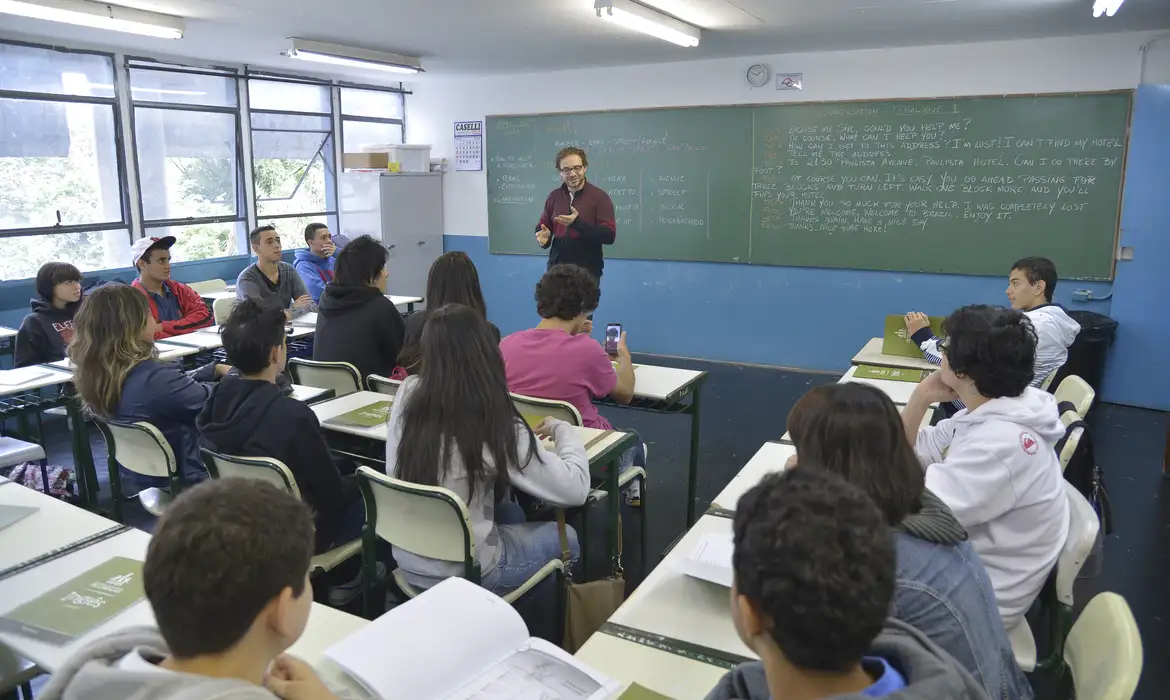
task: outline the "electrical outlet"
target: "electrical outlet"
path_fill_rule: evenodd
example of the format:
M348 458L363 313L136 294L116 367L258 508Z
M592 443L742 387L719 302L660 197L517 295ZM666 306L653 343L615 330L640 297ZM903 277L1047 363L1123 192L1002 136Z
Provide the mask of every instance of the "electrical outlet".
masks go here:
M1087 301L1092 300L1092 291L1088 289L1078 289L1074 291L1073 296L1074 300L1083 302Z

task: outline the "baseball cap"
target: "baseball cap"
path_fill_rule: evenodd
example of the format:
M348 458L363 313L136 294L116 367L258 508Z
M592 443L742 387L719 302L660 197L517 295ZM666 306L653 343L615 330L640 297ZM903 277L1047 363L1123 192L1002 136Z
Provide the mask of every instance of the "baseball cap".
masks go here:
M165 236L163 237L145 237L134 241L130 249L131 267L136 268L136 264L148 251L157 249L168 250L175 244L176 240L175 236Z

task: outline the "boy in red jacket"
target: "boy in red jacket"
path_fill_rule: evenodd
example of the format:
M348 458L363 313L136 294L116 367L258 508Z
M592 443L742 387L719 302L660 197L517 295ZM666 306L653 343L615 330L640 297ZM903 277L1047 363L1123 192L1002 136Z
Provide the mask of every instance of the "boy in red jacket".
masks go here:
M212 314L199 294L186 285L170 279L171 275L169 250L177 240L172 235L159 238L148 237L136 240L131 247L131 260L140 276L132 284L146 295L154 319L161 323L161 329L155 337L161 339L189 333L212 325Z

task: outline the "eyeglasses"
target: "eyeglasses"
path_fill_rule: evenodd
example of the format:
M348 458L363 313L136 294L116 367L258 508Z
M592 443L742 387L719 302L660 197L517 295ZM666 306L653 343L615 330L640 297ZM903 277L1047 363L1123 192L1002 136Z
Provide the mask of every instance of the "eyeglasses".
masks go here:
M561 168L559 172L563 175L578 174L582 173L585 169L585 166L575 166L573 167L569 167Z

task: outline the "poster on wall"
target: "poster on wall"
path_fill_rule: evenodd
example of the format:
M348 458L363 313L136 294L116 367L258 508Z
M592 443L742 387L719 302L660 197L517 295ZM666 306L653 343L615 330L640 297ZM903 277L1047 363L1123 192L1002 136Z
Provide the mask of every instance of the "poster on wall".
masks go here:
M483 167L483 121L462 121L454 123L455 155L456 171L481 171Z

